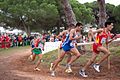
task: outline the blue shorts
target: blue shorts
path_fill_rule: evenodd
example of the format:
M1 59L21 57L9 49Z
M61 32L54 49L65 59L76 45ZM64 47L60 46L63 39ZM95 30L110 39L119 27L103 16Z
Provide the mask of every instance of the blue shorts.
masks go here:
M73 48L75 47L73 46L67 45L63 45L65 46L62 46L62 48L65 52L69 51Z
M32 45L30 46L33 48L36 46Z

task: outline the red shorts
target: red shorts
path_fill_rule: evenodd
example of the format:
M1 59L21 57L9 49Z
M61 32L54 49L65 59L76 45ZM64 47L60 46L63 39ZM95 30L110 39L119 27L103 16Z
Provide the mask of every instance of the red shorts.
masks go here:
M102 45L95 43L93 43L93 52L97 54L99 54L100 51L97 50L98 47L102 46Z

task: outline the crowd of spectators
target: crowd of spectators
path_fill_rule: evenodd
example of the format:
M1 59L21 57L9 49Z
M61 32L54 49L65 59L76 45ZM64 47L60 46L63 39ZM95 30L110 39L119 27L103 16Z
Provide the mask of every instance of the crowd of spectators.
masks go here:
M33 40L34 38L39 36L40 37L44 38L46 41L47 42L56 42L61 40L57 39L56 35L57 36L56 34L45 33L41 34L34 34L27 36L29 35L25 35L21 33L16 35L17 34L11 34L3 33L1 34L0 35L0 48L5 49L7 49L11 47L15 47L24 46L31 45L32 38ZM84 41L85 37L85 35L83 38Z
M11 34L3 33L1 34L0 35L0 48L7 49L11 47L15 47L24 46L30 45L30 41L31 41L33 37L32 36L28 36L21 34L17 34L19 35Z

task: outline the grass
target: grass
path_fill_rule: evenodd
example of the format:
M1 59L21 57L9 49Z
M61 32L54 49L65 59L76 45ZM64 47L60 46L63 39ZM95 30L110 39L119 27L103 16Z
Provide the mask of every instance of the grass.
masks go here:
M49 64L56 59L58 55L57 50L56 50L49 52L43 55L43 64L47 65L51 65Z

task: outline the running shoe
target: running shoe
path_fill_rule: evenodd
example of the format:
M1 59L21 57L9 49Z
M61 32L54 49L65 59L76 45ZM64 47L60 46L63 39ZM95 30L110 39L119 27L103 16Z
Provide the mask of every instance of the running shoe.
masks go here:
M84 70L80 70L79 73L82 77L88 77L88 75L86 74Z
M100 72L100 65L98 64L94 64L93 67L97 72Z
M35 71L40 71L40 69L38 68L34 68Z
M30 55L30 59L33 60L33 55Z
M66 67L66 68L65 72L68 73L72 73L71 65L67 64Z
M55 71L51 71L51 76L54 77L55 77Z
M51 63L50 66L50 71L54 70L53 69L53 63Z

